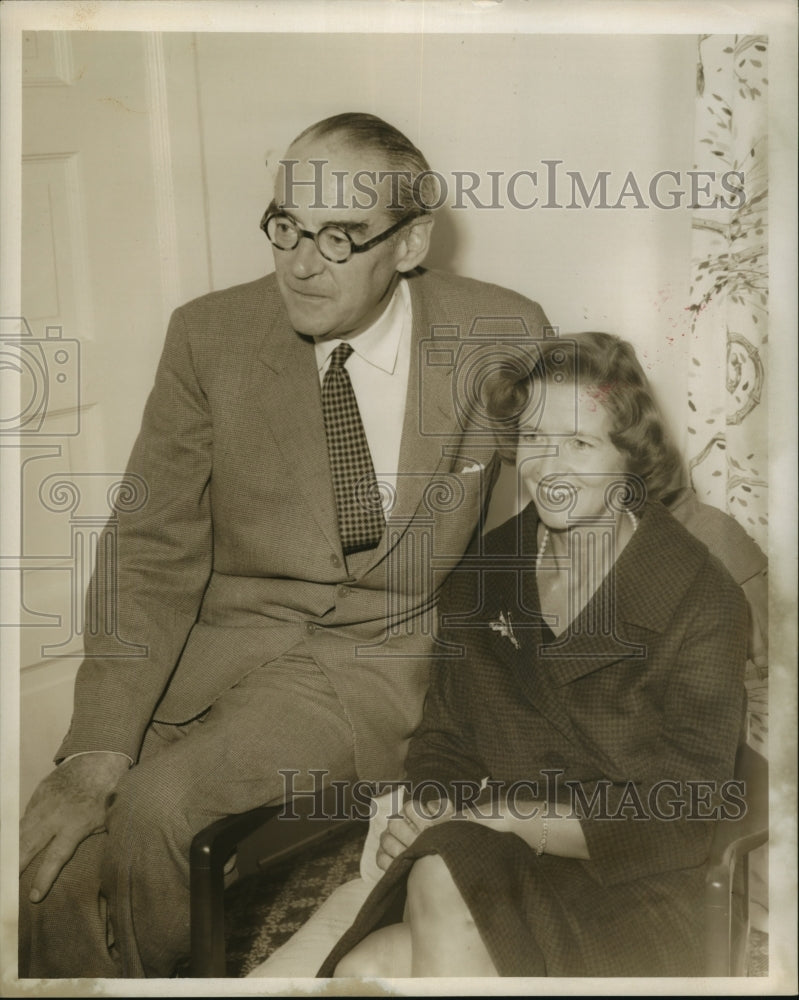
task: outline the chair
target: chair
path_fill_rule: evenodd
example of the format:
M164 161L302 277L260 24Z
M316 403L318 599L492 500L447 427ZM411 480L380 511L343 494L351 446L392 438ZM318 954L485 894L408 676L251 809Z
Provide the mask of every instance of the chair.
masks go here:
M225 977L224 881L226 864L234 851L238 851L238 868L242 876L268 870L269 865L301 852L311 844L341 828L341 821L321 827L318 821L297 821L297 825L274 821L282 806L259 808L238 816L227 817L212 824L195 836L191 851L191 952L190 975L194 977ZM768 841L768 768L766 760L747 744L742 744L737 755L735 777L742 781L746 811L739 819L719 820L711 848L705 888L706 944L706 976L746 976L746 959L749 929L749 898L748 869L749 853Z
M307 798L298 799L290 805L297 819L277 819L286 807L279 805L257 807L245 813L224 817L201 830L193 839L190 852L190 910L191 950L188 975L200 978L221 978L226 976L225 925L224 895L226 876L231 867L229 863L235 855L235 866L240 878L260 873L276 863L301 854L311 846L341 831L343 822L351 823L364 822L358 819L342 820L339 803L334 799L335 789L329 789L321 801Z
M745 742L740 746L736 760L735 777L744 783L745 814L738 820L722 820L717 823L705 886L706 946L706 976L742 976L747 974L746 961L749 936L749 854L768 841L768 765L766 759Z

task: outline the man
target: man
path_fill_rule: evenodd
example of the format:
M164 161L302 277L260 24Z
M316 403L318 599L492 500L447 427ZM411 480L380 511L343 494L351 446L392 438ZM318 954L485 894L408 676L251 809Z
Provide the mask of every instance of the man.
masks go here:
M420 718L434 633L430 612L437 588L479 527L499 462L480 413L481 362L501 354L506 362L547 332L541 307L508 290L452 276L418 272L430 245L432 218L424 208L425 158L404 136L373 116L349 114L312 125L288 149L263 226L274 247L275 275L198 299L175 311L128 471L147 485L148 501L139 511L117 511L119 546L117 610L120 636L145 648L147 655L120 659L103 655L102 637L87 637L86 658L77 677L73 720L52 772L36 790L22 822L20 976L168 976L188 948L188 851L195 832L219 817L285 798L281 769L297 770L296 790L311 769L324 769L330 780L397 778L408 740Z

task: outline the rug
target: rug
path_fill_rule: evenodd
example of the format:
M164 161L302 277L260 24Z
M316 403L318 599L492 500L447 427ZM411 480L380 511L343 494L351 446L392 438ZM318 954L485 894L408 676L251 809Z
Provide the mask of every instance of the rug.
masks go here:
M360 859L366 834L365 825L357 824L346 828L305 851L300 859L291 859L278 863L262 875L255 875L234 885L226 892L225 909L227 976L244 977L283 944L308 920L322 903L339 885L358 877Z
M358 876L360 858L366 833L362 826L347 827L304 853L301 859L290 859L277 864L264 874L253 876L231 887L226 894L227 976L243 977L264 961L299 929L338 886ZM749 977L768 976L768 933L753 928L750 933L749 956Z

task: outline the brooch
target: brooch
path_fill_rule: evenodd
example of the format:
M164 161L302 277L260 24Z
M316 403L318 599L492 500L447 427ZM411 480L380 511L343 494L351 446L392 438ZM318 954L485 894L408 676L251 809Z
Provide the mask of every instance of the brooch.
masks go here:
M506 618L504 612L500 611L498 615L498 619L489 623L491 629L509 640L518 651L520 649L520 645L513 632L511 619L509 612Z

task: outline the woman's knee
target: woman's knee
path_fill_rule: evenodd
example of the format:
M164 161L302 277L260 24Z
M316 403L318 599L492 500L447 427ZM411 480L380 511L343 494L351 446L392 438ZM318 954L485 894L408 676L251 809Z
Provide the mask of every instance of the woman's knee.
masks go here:
M441 916L447 919L451 919L459 914L465 917L469 917L469 912L445 861L437 853L420 857L414 864L409 874L407 885L407 901L411 920Z
M411 975L411 949L409 929L406 924L396 924L384 927L372 933L353 949L337 964L334 974L336 978L377 979L382 978L405 978Z
M363 953L358 947L345 956L337 965L334 972L334 978L370 978L375 975L372 962L368 960L371 957Z

